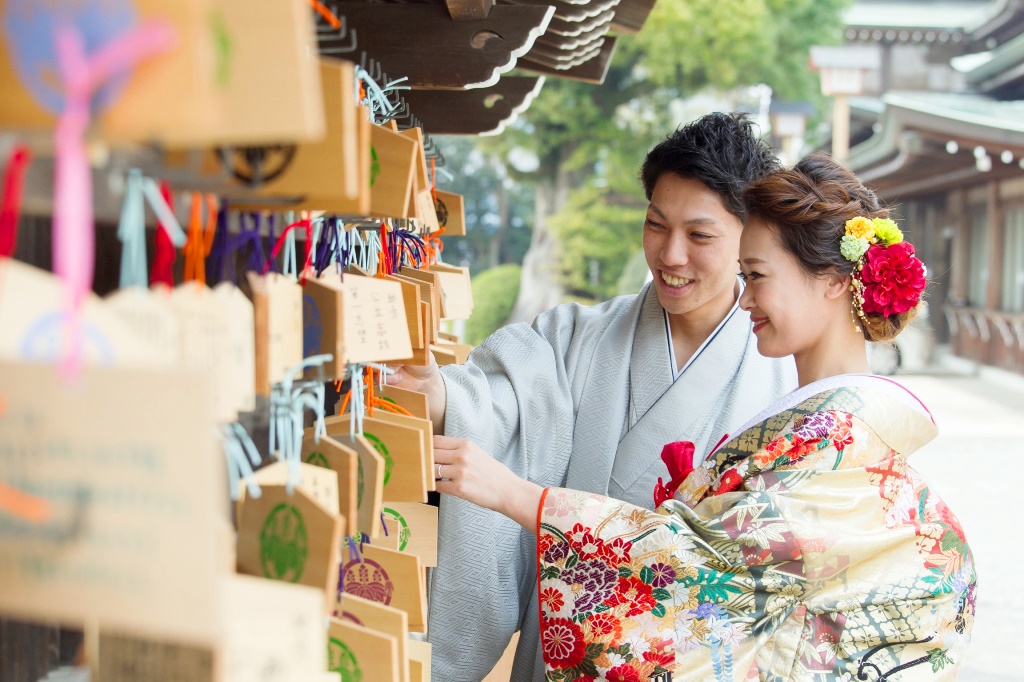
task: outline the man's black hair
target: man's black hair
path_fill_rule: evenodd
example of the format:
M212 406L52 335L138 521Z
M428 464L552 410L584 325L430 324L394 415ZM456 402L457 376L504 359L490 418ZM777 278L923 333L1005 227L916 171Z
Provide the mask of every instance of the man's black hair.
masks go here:
M704 116L676 130L649 152L641 168L640 176L648 201L652 196L656 182L663 173L671 172L685 178L698 180L720 196L726 208L743 221L746 216L742 195L744 188L781 167L771 148L755 134L753 122L745 114L716 112Z

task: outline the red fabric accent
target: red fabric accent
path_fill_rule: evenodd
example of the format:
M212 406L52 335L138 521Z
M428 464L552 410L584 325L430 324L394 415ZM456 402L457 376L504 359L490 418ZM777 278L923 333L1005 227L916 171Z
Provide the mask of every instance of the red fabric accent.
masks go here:
M536 535L538 539L538 546L536 554L536 568L537 594L540 595L542 590L541 565L541 561L543 554L539 546L539 542L543 510L547 495L551 489L545 488L541 496L538 508L536 527ZM539 608L536 611L538 619L538 632L543 633L544 627L544 620L543 609Z
M659 506L670 498L694 468L693 459L695 451L695 445L688 441L679 441L666 444L663 448L661 458L668 468L670 481L666 486L660 476L654 490L654 505Z
M150 279L150 285L163 284L173 288L173 267L176 257L176 250L170 238L164 225L158 221L156 235L156 246L153 266ZM173 210L173 196L169 186L165 181L161 181L160 186L161 194L169 207Z
M27 147L18 145L11 151L4 177L2 205L0 205L0 257L11 257L16 249L18 221L20 216L21 202L23 194L24 176L32 157L31 151Z

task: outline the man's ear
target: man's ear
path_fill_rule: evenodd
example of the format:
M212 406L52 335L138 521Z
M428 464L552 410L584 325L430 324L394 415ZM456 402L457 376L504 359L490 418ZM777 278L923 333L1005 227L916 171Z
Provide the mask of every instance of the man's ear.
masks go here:
M852 275L845 275L838 273L833 273L825 277L826 288L825 289L825 295L827 299L835 299L844 296L846 292L850 289L852 279Z

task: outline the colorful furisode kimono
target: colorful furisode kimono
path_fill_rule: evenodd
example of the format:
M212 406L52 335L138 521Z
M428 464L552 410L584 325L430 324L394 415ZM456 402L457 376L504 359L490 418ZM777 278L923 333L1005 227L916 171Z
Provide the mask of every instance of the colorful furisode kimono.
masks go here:
M599 495L552 487L546 491L539 511L538 560L541 637L547 680L730 680L953 680L968 643L974 615L976 576L972 556L957 518L908 464L907 457L937 435L931 415L907 389L878 377L847 375L811 384L770 407L693 470L685 447L666 447L666 461L677 476L659 492L667 499L653 512Z

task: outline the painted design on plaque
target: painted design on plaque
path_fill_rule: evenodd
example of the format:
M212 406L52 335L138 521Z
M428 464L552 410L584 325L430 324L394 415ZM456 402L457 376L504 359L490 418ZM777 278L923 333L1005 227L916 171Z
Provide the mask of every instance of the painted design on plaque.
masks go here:
M328 461L323 453L318 451L310 453L305 462L322 468L329 469Z
M328 641L329 672L341 673L341 682L362 682L363 675L353 652L342 641L332 637Z
M376 436L368 432L364 431L363 435L373 446L376 451L380 454L384 461L384 486L386 486L389 482L393 466L393 460L386 445Z
M308 536L305 524L299 511L291 503L281 503L272 510L265 520L259 537L261 567L265 577L294 583L301 578L308 555Z
M307 294L303 296L303 349L304 357L308 357L319 354L322 340L322 322L318 307L313 298Z
M363 498L364 488L364 471L362 459L358 459L357 492L357 507L361 507Z
M385 516L394 520L399 524L399 542L398 551L404 551L411 536L411 530L403 516L400 513L393 509L385 507L382 511Z
M380 174L381 167L375 147L371 146L370 186L373 187Z
M344 568L343 580L344 592L386 605L390 604L394 591L394 585L384 568L374 561L363 557L362 561L352 559Z
M62 112L64 97L59 76L54 38L57 27L64 25L73 26L82 38L85 54L94 54L100 47L136 26L139 17L131 0L83 0L75 2L41 2L37 0L8 0L3 15L3 35L12 65L19 79L39 105L55 115ZM117 76L100 89L92 104L100 110L116 99L130 76L130 71Z

